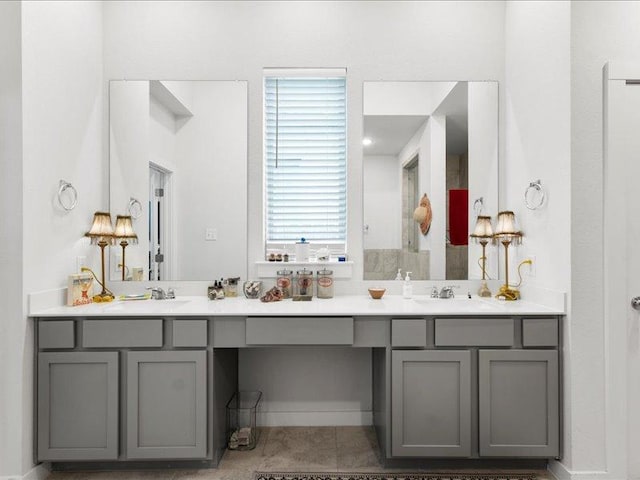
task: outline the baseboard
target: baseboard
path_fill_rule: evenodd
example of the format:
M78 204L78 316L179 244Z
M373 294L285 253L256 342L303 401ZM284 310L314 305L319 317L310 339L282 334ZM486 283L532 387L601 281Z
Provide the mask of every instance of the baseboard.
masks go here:
M372 413L365 411L349 411L341 412L259 412L257 422L259 426L360 426L373 424Z
M565 465L558 461L549 461L548 468L549 472L559 480L626 480L622 478L617 478L605 471L572 471L567 469Z
M0 476L0 480L43 480L47 478L51 473L48 467L48 464L38 464L32 468L29 472L21 476L20 475Z

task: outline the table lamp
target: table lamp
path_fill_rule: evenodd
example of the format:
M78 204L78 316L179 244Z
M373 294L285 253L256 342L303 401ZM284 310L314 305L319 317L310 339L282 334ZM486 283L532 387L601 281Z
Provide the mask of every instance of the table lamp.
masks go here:
M114 238L120 240L120 245L122 248L122 281L126 280L125 248L130 244L138 244L138 238L133 229L132 220L132 216L117 215L115 229Z
M98 281L102 287L101 293L94 296L93 299L96 302L108 302L114 299L113 294L105 287L105 267L104 250L106 246L114 243L114 231L112 226L110 213L106 212L95 212L93 222L90 231L84 235L90 238L92 244L97 244L101 249L101 265L102 269L101 276L102 282Z
M478 216L477 219L474 231L470 236L474 242L482 246L481 266L482 270L482 281L477 294L481 297L491 297L492 293L488 287L486 280L486 247L489 242L493 240L493 231L491 223L491 216Z
M496 298L512 301L520 298L520 293L517 289L509 287L509 272L508 249L511 244L520 244L523 236L522 232L516 230L515 219L515 214L511 211L503 211L498 213L496 231L494 235L495 239L501 242L505 250L505 284L501 286L500 290L496 296Z

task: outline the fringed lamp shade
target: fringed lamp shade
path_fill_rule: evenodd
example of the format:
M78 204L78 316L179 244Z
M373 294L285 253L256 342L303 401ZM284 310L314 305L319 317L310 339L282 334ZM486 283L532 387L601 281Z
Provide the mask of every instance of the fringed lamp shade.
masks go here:
M132 217L130 216L117 215L114 236L116 239L125 240L130 244L138 244L138 238L133 229L132 221Z
M474 241L479 242L483 240L487 241L493 238L493 231L491 223L491 216L478 216L474 231L470 236Z
M522 238L522 232L518 231L516 228L515 214L511 211L503 211L498 213L498 216L496 230L494 237L501 241L510 241L513 243L520 243Z
M97 244L101 242L105 242L108 244L113 244L114 240L113 236L114 232L111 221L111 215L107 212L95 212L93 222L89 232L85 233L85 236L90 238L92 244Z

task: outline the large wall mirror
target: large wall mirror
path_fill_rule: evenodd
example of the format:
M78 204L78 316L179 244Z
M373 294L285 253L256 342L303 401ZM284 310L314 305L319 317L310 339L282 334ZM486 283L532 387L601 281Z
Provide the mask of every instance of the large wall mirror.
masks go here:
M125 277L134 280L208 280L224 277L247 277L247 81L110 81L110 210L114 219L116 215L132 215L134 229L139 239L137 245L129 245L125 251ZM113 281L122 279L122 249L117 245L111 248L110 276Z
M390 280L395 278L398 270L413 272L412 278L419 280L457 280L481 278L482 272L479 263L482 248L468 241L478 214L496 216L498 204L498 82L380 82L364 82L363 100L364 134L363 142L364 200L364 280ZM425 193L430 202L433 217L426 236L412 216ZM498 258L496 248L487 248L487 272L491 278L498 278Z

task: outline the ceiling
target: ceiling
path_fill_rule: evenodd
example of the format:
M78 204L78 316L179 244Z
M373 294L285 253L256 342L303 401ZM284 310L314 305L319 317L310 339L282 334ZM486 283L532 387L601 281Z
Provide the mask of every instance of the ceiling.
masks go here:
M364 155L384 156L382 155L397 156L403 148L429 117L425 115L364 115L364 138L370 138L373 143L368 146L364 146ZM459 82L433 113L447 116L447 154L459 155L468 151L468 82Z

